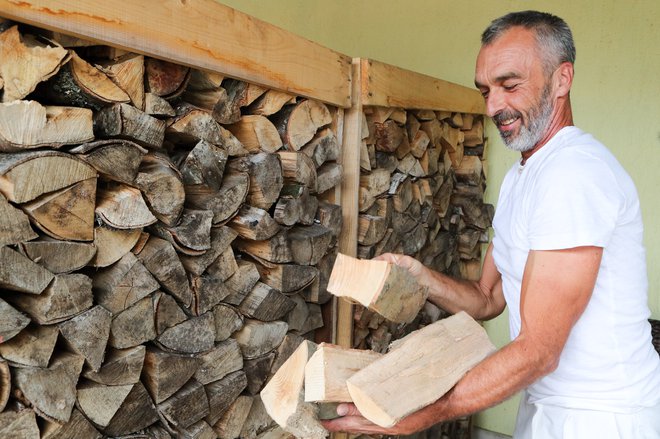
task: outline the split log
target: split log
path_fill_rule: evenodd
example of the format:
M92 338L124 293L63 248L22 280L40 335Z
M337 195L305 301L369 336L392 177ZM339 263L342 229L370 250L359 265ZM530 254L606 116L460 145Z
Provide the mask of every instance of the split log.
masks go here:
M216 425L229 409L234 401L238 398L241 393L247 386L247 379L244 371L240 370L231 373L221 379L217 380L206 385L205 389L209 404L209 414L205 417L205 421L212 425Z
M283 146L282 141L277 130L271 121L264 116L260 115L244 115L239 121L226 127L243 145L250 153L257 153L261 151L271 153L276 151Z
M149 115L158 118L172 117L176 116L176 112L170 103L166 100L152 93L145 93L144 112Z
M464 132L464 145L469 147L474 146L480 145L484 143L484 131L483 122L482 118L476 118L473 123L471 127ZM465 125L463 128L464 129L468 128Z
M119 183L99 190L95 212L103 222L112 227L118 229L135 229L144 227L155 223L157 219L148 207L139 190L123 184Z
M407 134L394 120L388 120L383 123L374 122L375 136L375 145L377 150L387 152L394 152L402 142Z
M187 271L196 275L200 275L205 272L210 265L228 249L231 243L238 235L235 230L226 226L211 228L211 248L201 255L197 256L181 255L180 258L181 262Z
M43 194L59 190L88 179L96 177L96 171L83 161L71 155L52 151L37 151L23 153L5 154L0 157L0 190L10 202L24 203L35 199ZM40 179L35 179L34 175L39 175ZM64 168L68 172L61 172Z
M142 380L144 385L156 404L161 403L174 394L197 372L198 360L192 356L169 353L153 347L149 347L146 352L142 374Z
M328 162L321 165L317 172L317 187L316 189L317 193L321 194L337 186L341 183L343 176L343 168L341 164L333 162Z
M243 369L247 379L246 392L251 395L257 395L261 391L269 376L272 364L276 355L275 352L270 352L262 356L254 359L246 360Z
M319 271L315 266L311 266L291 264L269 264L269 265L255 264L258 270L262 281L269 286L284 293L293 293L302 289L311 284L318 275Z
M273 214L275 221L286 226L290 226L299 223L305 225L309 225L313 224L318 206L318 199L310 194L308 188L302 185L296 184L288 184L283 186Z
M189 188L186 192L186 206L190 208L197 209L209 210L213 212L213 224L224 224L236 214L248 195L250 180L248 173L230 171L225 174L222 181L222 185L218 191L205 187L196 187L193 189Z
M370 174L360 175L359 204L359 211L364 212L365 211L374 204L376 197L388 191L390 187L390 171L383 168L374 169Z
M273 116L273 121L279 133L285 148L289 150L296 151L300 150L303 146L313 138L319 128L332 123L332 117L327 107L323 103L309 99L296 104L285 107Z
M78 355L60 352L57 356L53 358L48 368L26 367L13 369L12 383L15 388L21 392L23 398L31 403L34 410L40 415L64 423L68 421L71 415L76 398L76 385L84 363L84 358Z
M18 334L30 323L30 319L14 308L2 299L0 299L0 315L2 318L0 321L0 341L3 343L10 340Z
M38 326L36 325L27 327L10 340L5 341L0 344L0 354L2 358L18 366L47 367L55 346L58 335L57 327L51 325L45 326ZM3 395L5 392L5 386L10 384L4 382L4 375L0 373L3 378L3 382L0 386ZM0 362L0 366L4 367L7 365ZM6 388L6 394L9 395L9 388ZM2 321L6 321L5 316ZM5 372L9 372L8 368Z
M292 262L293 259L290 241L286 230L282 230L273 237L267 240L257 241L238 239L235 242L236 249L245 253L258 260L268 261L270 263L278 264Z
M243 238L253 240L263 240L268 239L275 235L280 229L278 223L270 216L268 212L259 208L245 205L240 208L238 213L232 219L229 223L229 227L233 229Z
M294 226L288 232L288 239L290 243L292 261L301 265L316 265L326 254L332 243L332 234L330 230L318 224L310 226Z
M353 401L362 415L371 421L383 427L390 427L404 417L424 407L440 398L470 369L495 350L484 329L465 312L461 312L453 316L422 328L397 341L386 355L355 374L347 380L348 389ZM391 396L394 388L400 397L393 400Z
M225 299L225 303L232 305L239 305L245 297L252 289L260 278L260 276L254 263L242 260L237 262L237 271L226 282L227 287L232 291L232 294Z
M205 421L201 420L185 428L177 427L176 432L181 438L192 439L216 439L217 436L210 425Z
M317 408L310 403L305 402L304 393L305 366L317 347L314 343L305 340L274 375L261 393L262 401L267 412L282 428L298 437L313 438L323 438L327 437L327 432L317 420Z
M252 206L267 210L277 201L284 182L281 162L277 154L263 153L259 153L230 163L237 171L249 173L250 178L250 182L247 202Z
M463 158L459 167L455 169L456 180L460 183L474 186L478 186L482 184L482 173L483 167L481 159L477 156L467 156Z
M93 284L96 301L112 313L117 314L128 307L157 290L159 286L157 282L135 255L129 252L116 263L109 267L98 271L93 278Z
M223 149L206 141L202 140L196 144L180 165L180 171L187 191L191 186L203 186L213 190L219 190L222 185L224 171L228 156L227 152Z
M109 227L100 226L94 228L94 238L93 245L97 250L89 264L93 267L106 267L118 261L132 249L137 242L141 234L141 229L134 229L122 230Z
M151 236L143 247L137 254L138 258L159 283L164 290L172 295L186 307L190 306L192 302L192 294L184 267L179 258L172 244L165 240Z
M185 198L185 192L181 174L167 156L160 154L148 154L143 157L138 174L135 180L135 184L143 194L152 212L157 219L169 226L173 226L177 224L183 211Z
M300 183L307 187L313 193L317 191L317 177L316 166L310 157L301 152L289 151L278 151L282 167L282 174L286 183Z
M243 367L243 359L239 345L234 339L227 339L206 352L196 355L199 362L197 369L193 376L197 381L204 385L208 384L221 379L233 372L240 371Z
M59 329L60 333L73 349L77 353L84 357L87 363L95 372L100 369L105 353L105 349L109 338L112 318L111 313L101 306L96 306L67 321L60 324Z
M42 86L48 99L57 104L88 108L98 110L107 105L118 103L130 103L130 96L110 80L107 75L78 56L73 50L69 50L70 60L60 68L57 74Z
M145 297L139 301L113 317L110 327L110 336L107 343L114 348L119 349L124 349L134 347L156 338L156 331L155 327L153 306L151 297Z
M348 297L394 322L401 323L408 323L414 319L424 304L428 295L427 288L419 285L415 279L407 270L386 261L366 260L359 260L343 254L338 254L328 285L328 291L339 297Z
M190 76L190 68L174 63L149 57L145 59L145 79L146 89L150 92L166 99L170 99L178 96L184 91Z
M101 63L99 67L112 81L128 95L133 106L140 110L145 110L145 92L144 85L145 69L144 56L132 53L128 53L109 62Z
M138 170L143 157L148 151L135 143L128 140L116 139L109 139L86 143L68 151L71 153L79 154L82 159L96 169L105 178L127 184L132 184L137 176Z
M185 321L188 317L186 313L180 308L173 297L165 293L158 291L153 294L154 319L155 321L156 331L158 335L162 334L166 329L174 326Z
M0 78L3 78L5 84L1 102L9 102L22 99L34 91L39 83L46 80L58 72L61 66L69 60L69 52L60 46L47 46L31 36L26 35L22 37L18 30L18 26L13 26L0 34L0 57L3 61L0 67Z
M232 247L228 247L225 251L208 266L206 273L222 282L224 282L230 278L238 269L238 265L236 261Z
M388 219L386 217L363 214L359 214L358 219L358 243L361 245L368 246L373 245L381 241L384 237L387 231L389 223Z
M0 195L0 246L8 245L20 243L25 241L29 241L38 237L38 235L30 226L29 218L19 209L13 206L6 200L4 196Z
M351 402L352 400L346 386L346 380L382 356L383 355L370 350L349 349L325 343L321 343L310 358L305 367L305 402Z
M193 314L198 316L211 310L230 294L230 290L224 285L224 279L213 274L208 273L200 276L190 275L190 283L193 294L193 303L189 308ZM229 248L228 252L232 252Z
M208 415L210 410L208 400L203 386L195 380L192 379L168 399L157 405L157 409L165 418L170 423L176 427L180 427L185 428L203 419Z
M193 354L209 350L214 346L215 336L215 329L214 316L210 311L200 316L193 317L183 322L169 328L159 335L157 340L160 345L169 350L176 352Z
M55 276L54 280L40 295L31 295L23 294L13 296L9 299L24 312L28 314L33 320L42 325L54 324L70 318L90 308L93 304L92 283L91 279L81 273L75 274L65 274Z
M315 135L311 141L302 148L302 152L309 156L317 168L327 161L335 161L339 159L340 153L340 146L334 131L330 128L326 128L321 130Z
M22 409L17 411L5 411L0 414L0 436L7 439L40 439L40 433L36 418L35 411L28 409Z
M103 436L80 411L74 408L68 423L62 424L55 422L46 422L46 423L42 431L41 439L75 439L79 437L84 437L88 439L101 439Z
M286 321L289 327L289 331L296 334L300 333L309 317L310 313L309 305L308 305L300 294L297 294L290 297L290 298L295 304L294 308L286 315Z
M328 281L337 255L338 249L336 246L322 258L316 266L319 271L319 275L314 282L302 291L303 296L307 302L318 304L323 304L329 301L333 297L327 290Z
M82 376L94 382L110 386L114 386L134 384L139 381L145 359L146 349L144 345L138 346L126 349L109 349L105 359L101 368L97 371L90 369L83 371Z
M288 326L284 321L262 322L258 320L246 319L245 323L242 329L233 334L232 338L236 339L241 349L244 359L254 359L271 351L279 346L287 332Z
M58 240L92 241L94 233L94 214L96 198L96 178L91 178L74 184L66 188L43 195L21 206L38 228L48 235Z
M241 118L241 107L248 105L248 84L239 80L226 78L221 84L226 92L226 98L219 101L215 104L212 110L213 117L221 124L230 124L238 122Z
M213 425L213 429L220 439L233 439L240 436L241 430L248 415L253 401L253 397L243 396L238 396L235 400L229 407L222 417Z
M251 115L257 115L270 116L280 111L285 104L295 104L297 100L297 96L271 89L266 91L250 105L245 110L246 114Z
M343 219L341 206L324 201L320 201L318 204L318 208L316 213L316 217L321 225L325 227L331 231L332 236L338 238L342 228Z
M21 254L7 247L0 247L0 286L6 289L36 295L41 294L54 277L53 273L40 266Z
M294 303L286 296L278 290L274 289L267 285L258 281L255 286L240 304L239 310L243 315L266 322L274 321L280 319L294 307Z
M189 255L199 255L211 248L211 239L210 232L214 213L209 210L202 210L184 209L180 219L176 226L171 227L167 227L161 223L156 224L150 229L154 234L172 243L177 250Z
M232 307L224 304L220 304L213 308L213 312L215 320L215 324L216 342L221 342L226 340L235 332L239 330L243 327L243 316Z

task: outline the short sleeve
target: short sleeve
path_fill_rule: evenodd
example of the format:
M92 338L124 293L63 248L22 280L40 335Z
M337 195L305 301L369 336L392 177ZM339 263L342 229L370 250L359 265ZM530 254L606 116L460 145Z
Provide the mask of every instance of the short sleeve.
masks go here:
M554 250L585 246L594 246L605 247L611 238L617 223L620 210L625 201L624 196L612 171L603 160L588 154L559 154L546 164L544 171L540 173L536 183L535 197L531 204L529 228L529 236L530 248L534 250Z

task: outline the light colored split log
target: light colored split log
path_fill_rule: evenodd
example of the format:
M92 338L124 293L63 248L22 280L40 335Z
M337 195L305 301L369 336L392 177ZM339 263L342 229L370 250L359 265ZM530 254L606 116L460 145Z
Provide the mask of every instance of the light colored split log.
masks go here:
M323 103L309 99L286 107L274 115L272 119L279 133L285 148L289 150L298 151L313 138L319 128L332 123L332 117L327 107Z
M243 328L232 335L232 338L236 339L241 349L244 359L254 359L271 351L279 346L287 332L288 326L284 321L263 322L252 319L246 319Z
M318 199L310 194L308 188L302 185L296 184L288 184L283 186L273 214L275 221L286 226L290 226L298 223L306 225L312 225L318 205Z
M255 258L272 263L287 263L293 261L290 241L286 230L282 230L272 238L262 241L255 241L240 239L235 240L236 249L246 253Z
M211 248L211 241L210 232L214 215L212 211L208 210L202 210L184 209L180 220L176 226L170 227L166 227L160 223L153 226L151 230L155 235L167 240L173 244L177 250L189 255L199 255Z
M203 419L208 415L210 410L208 400L203 386L195 380L192 379L172 396L163 402L157 405L157 409L165 418L170 423L176 427L181 427L185 428Z
M145 95L144 112L149 115L158 118L172 117L176 116L176 112L170 103L166 100L152 93L147 92Z
M105 353L105 349L109 338L112 318L111 313L101 306L96 306L67 321L60 324L59 329L61 334L67 341L74 351L84 357L87 362L94 371L98 371L102 363Z
M335 161L339 159L340 151L339 143L335 134L331 128L326 128L319 131L309 143L302 148L302 152L309 156L317 168L327 161Z
M282 174L286 183L299 183L305 185L313 194L317 189L317 176L316 167L312 159L302 152L288 151L278 151L282 167Z
M322 342L318 347L305 366L305 402L352 402L351 398L346 385L346 380L365 367L382 357L382 354L369 350L350 349Z
M104 177L108 179L128 184L133 184L138 171L140 163L147 150L135 143L128 140L116 139L109 139L86 143L68 151L75 154L80 154L80 158L92 166Z
M245 260L237 261L237 270L226 282L227 287L233 292L223 301L226 303L232 305L240 305L245 296L249 293L260 278L260 276L254 263Z
M34 91L38 84L56 74L62 65L68 61L69 55L68 51L59 46L47 46L30 36L21 36L18 30L18 26L13 26L0 34L0 57L3 61L0 67L0 76L5 84L1 102L9 102L22 99Z
M272 321L280 319L294 307L294 303L286 296L279 291L261 282L257 282L255 286L246 297L239 306L239 310L243 315L266 322Z
M369 172L376 167L373 162L372 158L376 154L375 149L373 145L369 145L363 140L360 145L360 168L362 171Z
M20 210L13 206L6 200L4 196L0 195L0 245L9 245L31 240L39 237L36 233L30 226L29 218Z
M291 264L272 264L268 265L256 264L257 269L261 277L262 282L284 293L292 293L300 290L311 284L318 275L318 269L314 266L310 266Z
M146 89L150 92L167 99L176 97L184 91L190 76L190 68L179 64L149 57L145 58L145 81Z
M330 230L319 224L315 224L311 226L294 226L288 232L288 239L290 243L292 261L301 265L316 265L324 257L331 245L333 236Z
M197 209L209 210L213 212L213 224L224 224L236 214L239 208L247 198L249 189L250 179L248 173L228 171L224 176L220 189L216 191L206 187L186 188L186 206L190 208Z
M96 208L96 213L104 223L114 228L121 229L135 229L144 227L155 223L157 219L148 207L139 190L123 184L116 184L99 190Z
M418 159L416 159L412 154L408 154L400 160L397 169L402 173L410 175L414 177L425 177L426 173L422 167Z
M81 181L96 177L96 171L83 161L71 155L52 151L37 151L24 153L4 154L0 159L0 190L8 200L17 203L24 203L32 200L43 194L65 188ZM40 179L35 179L34 175L39 175ZM65 168L68 172L60 172Z
M373 205L377 196L387 192L390 186L390 177L391 173L386 169L380 168L374 170L369 174L360 175L359 202L359 211L363 212Z
M166 129L166 133L170 139L176 142L187 144L196 143L201 140L205 140L226 150L230 156L242 156L249 153L232 133L224 128L209 114L203 110L185 106L183 107L178 107L177 116Z
M201 255L197 256L181 255L180 260L187 271L199 276L223 253L228 249L231 243L238 235L234 229L225 226L211 228L211 248Z
M29 295L23 294L12 297L12 301L23 311L27 313L33 320L42 325L57 323L70 318L90 308L93 300L91 279L81 273L57 275L52 283L39 295Z
M94 228L94 238L93 245L97 250L89 264L94 267L106 267L116 262L132 249L137 242L141 234L141 229L135 229L121 230L103 226L99 226Z
M257 115L244 115L239 121L227 127L232 134L241 142L246 149L252 153L256 153L260 151L269 152L275 152L283 146L282 141L276 128L265 116Z
M47 367L58 337L58 332L56 327L51 325L45 326L38 326L36 325L27 327L10 340L0 343L0 354L2 358L16 365L39 367ZM0 388L5 384L3 383Z
M126 309L112 318L112 322L110 328L110 336L108 342L109 345L117 349L124 349L134 347L146 342L154 339L156 335L153 306L151 297L146 297Z
M341 184L343 176L343 167L341 164L333 162L327 162L320 166L317 172L317 193L321 194Z
M412 321L424 304L428 295L427 288L419 285L413 276L406 270L386 261L366 260L359 260L343 254L338 254L328 285L328 291L339 297L347 297L354 300L394 322L402 323Z
M221 379L210 383L205 386L206 393L209 403L209 414L205 417L205 421L212 425L216 424L228 410L233 402L238 398L240 394L247 386L247 378L244 370L240 370L231 373Z
M231 165L239 168L238 170L244 172L248 172L250 176L250 183L247 201L252 206L267 210L277 201L284 182L282 167L278 154L273 153L259 153L231 163Z
M268 212L262 209L244 204L239 210L236 216L234 216L228 225L237 232L240 237L252 240L263 240L268 239L275 235L280 229L279 224L270 216Z
M101 368L97 371L90 369L83 371L82 376L92 381L102 384L112 386L134 384L139 381L143 366L145 357L146 349L144 345L138 346L126 349L109 349L105 359Z
M482 175L483 165L481 159L477 156L465 156L458 167L455 170L456 178L458 182L474 186L479 186L482 182Z
M233 339L228 339L214 346L210 351L207 351L194 356L199 360L197 369L193 376L196 380L205 385L223 378L229 374L243 368L243 358L238 343Z
M411 150L411 154L418 159L421 158L426 151L429 145L430 141L428 134L425 131L421 130L410 140Z
M197 359L192 356L169 353L153 347L149 347L146 352L142 374L142 380L147 390L157 405L161 403L178 391L195 373L199 363Z
M184 321L188 318L187 314L182 310L173 297L168 294L157 291L152 295L153 301L156 331L159 335L166 329L174 326Z
M38 265L26 257L14 250L4 246L0 248L0 287L13 291L17 291L30 294L38 295L47 287L54 277L53 273Z
M213 312L208 312L196 317L192 317L185 321L167 329L163 333L158 336L157 340L161 346L175 352L192 354L202 352L210 349L214 346L215 336L215 326Z
M0 299L0 344L10 340L18 334L30 323L30 319L14 308L2 299Z
M305 402L304 393L305 366L317 348L316 344L309 341L304 341L274 375L261 393L261 398L267 412L278 425L298 437L311 438L323 438L327 437L327 432L316 419L317 409L313 404Z
M196 144L180 165L180 171L187 190L191 186L204 186L217 191L221 188L224 171L228 156L227 152L221 148L208 142L202 140Z
M219 439L234 439L239 437L242 428L249 413L253 401L252 397L242 395L237 397L233 403L229 407L222 417L213 425L213 429L218 436Z
M221 342L226 340L235 332L241 329L243 325L243 316L235 309L231 306L221 303L213 308L215 323L216 342Z
M184 306L189 307L192 301L192 295L184 267L179 259L178 255L172 244L165 240L151 236L143 247L137 254L138 258L159 283L164 290L169 293L182 303Z
M470 129L465 131L464 132L464 142L465 146L475 146L480 145L484 143L484 132L483 121L481 117L475 119Z
M7 439L40 439L40 431L36 420L36 416L34 411L30 409L23 409L16 411L7 411L0 413L0 437Z
M78 56L73 50L69 50L70 60L60 68L57 74L51 78L45 90L48 99L58 104L89 108L97 110L110 104L131 102L127 93L110 80L107 75Z
M133 106L141 110L145 109L144 100L145 95L144 84L144 77L145 73L144 60L144 56L132 53L128 53L120 57L109 62L101 63L100 68L108 77L128 95Z
M95 293L95 301L115 315L155 291L159 288L159 284L134 254L129 252L116 263L109 267L98 271L93 278L93 285Z
M297 101L297 97L291 94L275 90L267 90L246 109L246 114L269 116L274 114L280 111L284 105L291 104L295 104Z
M35 411L39 414L63 423L69 421L76 399L76 385L84 363L84 358L78 355L61 352L53 358L49 367L45 368L30 367L14 368L12 380L15 388L21 392L25 399L31 403Z
M168 157L162 154L148 154L143 157L138 174L135 180L135 184L143 194L154 216L167 225L172 226L176 225L184 208L185 192L181 174Z
M412 333L402 339L397 340L388 353L347 380L349 392L360 413L372 422L384 427L392 426L402 418L434 402L447 392L466 372L495 350L484 329L465 312L460 312L453 316L436 322ZM394 388L399 397L393 400L391 396Z
M93 241L94 211L96 199L96 178L90 178L63 189L43 195L21 206L34 222L36 226L48 235L56 239L80 241Z
M60 424L55 422L46 421L42 431L41 439L75 439L79 437L83 437L87 439L101 439L103 436L80 411L74 408L74 409L68 422L64 424Z

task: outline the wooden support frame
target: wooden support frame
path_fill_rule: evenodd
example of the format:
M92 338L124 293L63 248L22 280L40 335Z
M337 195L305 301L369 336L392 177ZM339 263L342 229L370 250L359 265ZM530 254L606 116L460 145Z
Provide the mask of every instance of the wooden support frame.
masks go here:
M350 106L351 80L351 58L212 0L145 0L124 2L93 0L0 0L0 16L58 32L197 68L221 73L231 77L287 92L312 98L344 108Z

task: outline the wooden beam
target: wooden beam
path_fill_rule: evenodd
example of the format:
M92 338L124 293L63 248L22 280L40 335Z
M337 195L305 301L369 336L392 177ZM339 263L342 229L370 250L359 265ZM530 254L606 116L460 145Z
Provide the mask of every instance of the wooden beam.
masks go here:
M212 0L144 0L137 2L123 2L119 8L116 2L106 2L99 0L28 0L24 1L0 0L0 10L3 17L62 33L192 67L215 72L264 86L316 99L342 107L350 106L350 58L313 42Z
M361 105L392 107L399 107L409 109L443 110L455 112L484 114L485 110L483 98L477 90L473 89L387 64L369 59L360 59L361 69L360 75L361 93Z

